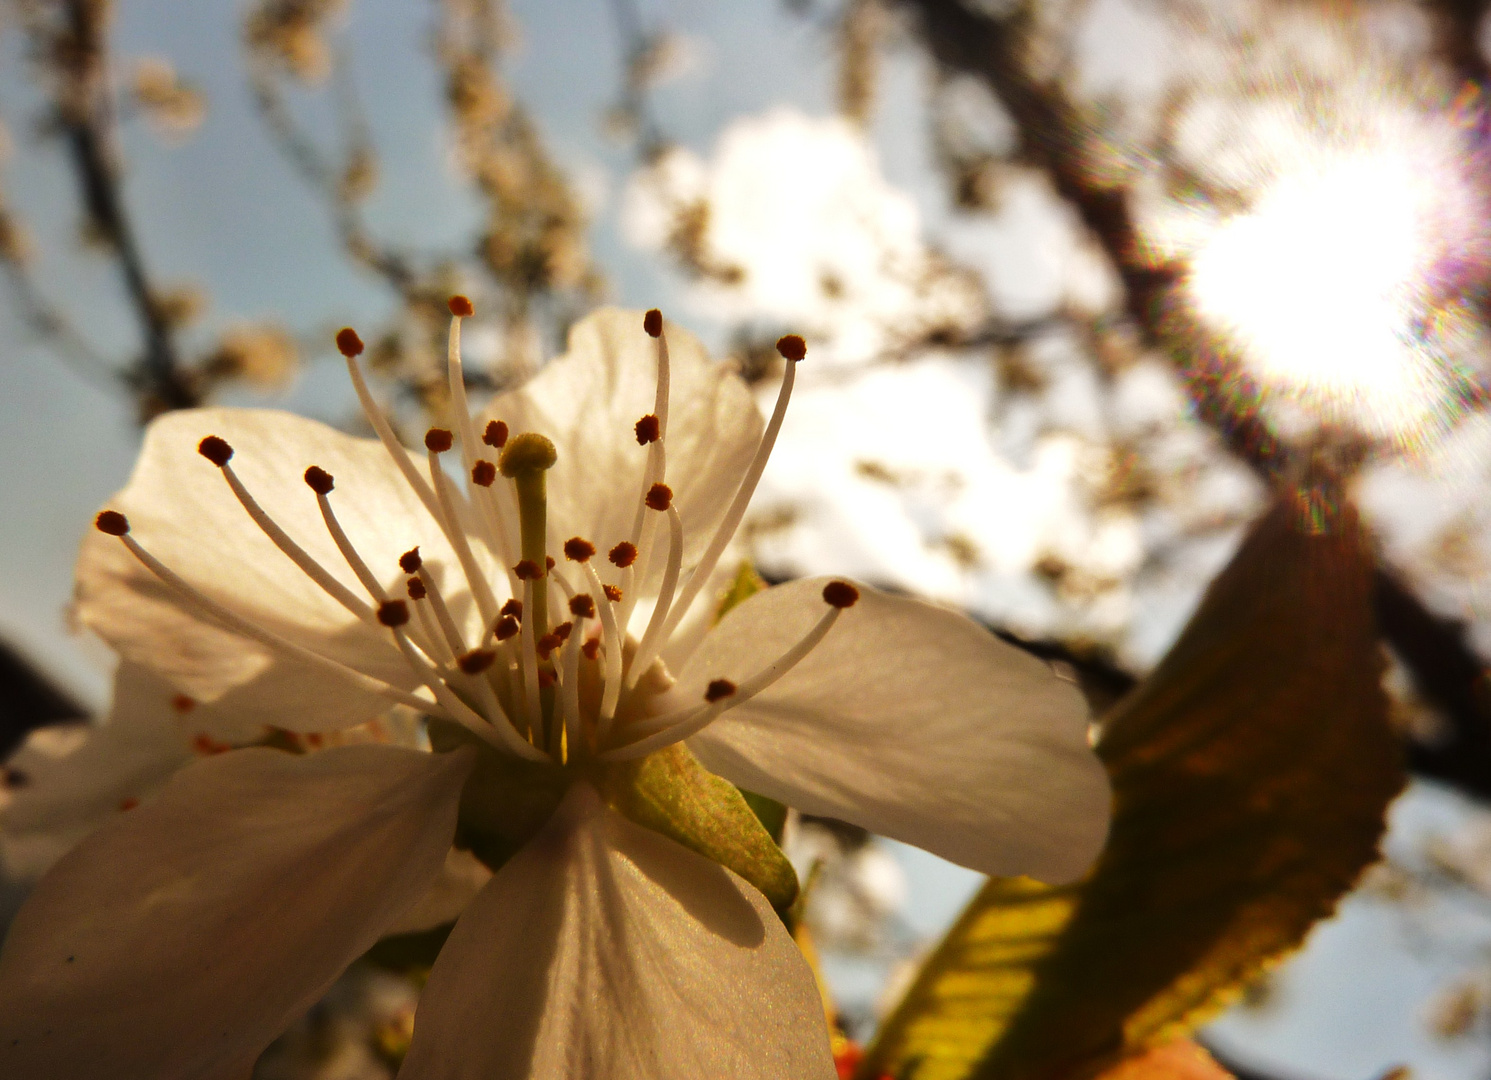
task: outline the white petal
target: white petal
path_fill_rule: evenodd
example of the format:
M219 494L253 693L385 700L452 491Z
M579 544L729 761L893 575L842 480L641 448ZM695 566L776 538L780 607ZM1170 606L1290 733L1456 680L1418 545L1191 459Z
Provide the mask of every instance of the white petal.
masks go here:
M130 1077L243 1078L262 1049L425 891L441 867L453 835L459 793L470 762L468 755L432 755L386 747L356 746L303 756L265 749L243 749L204 760L180 772L153 802L127 812L83 841L42 880L17 916L0 955L0 1075L59 1080Z
M384 584L401 590L397 556L418 544L427 562L437 568L458 565L439 529L376 440L353 438L315 421L269 410L205 409L168 413L151 423L131 481L107 506L127 514L135 539L195 587L235 612L291 640L401 687L414 686L412 675L383 629L359 621L308 578L255 525L219 473L195 448L202 437L215 433L234 446L232 466L259 503L289 535L358 596L367 597L333 542L302 474L317 464L334 475L333 507L354 545ZM252 721L298 730L323 730L363 721L387 708L386 701L322 670L292 661L184 610L176 594L152 575L114 538L90 531L83 544L77 572L77 615L127 657L161 671L184 691L204 701L221 701ZM463 590L450 588L458 611L467 608ZM453 585L461 576L454 569L444 577Z
M656 342L642 330L643 313L610 308L589 315L572 329L568 351L520 388L496 398L484 415L508 423L514 434L533 430L553 440L559 457L548 478L550 547L556 551L569 536L582 535L603 551L629 536L648 451L637 443L634 428L637 419L653 411L656 385ZM711 361L697 337L668 322L671 378L666 477L685 527L685 566L700 555L734 495L759 441L764 422L745 383L725 366Z
M722 717L688 742L703 764L737 784L807 812L839 818L918 846L986 874L1031 876L1054 882L1070 880L1085 871L1105 840L1109 806L1107 776L1087 743L1087 711L1080 692L1035 658L1003 642L959 613L860 586L860 602L845 611L817 649L771 688ZM709 680L722 677L740 682L797 642L826 610L821 594L827 578L803 580L764 591L730 612L690 659L674 691L680 701L699 701Z
M734 874L605 808L588 784L576 784L549 825L502 869L462 917L437 961L419 1005L412 1047L399 1075L402 1080L698 1080L705 1077L826 1080L834 1075L820 999L804 960L763 897Z
M447 853L442 869L424 896L392 925L384 931L385 935L416 933L454 922L492 877L492 872L468 851L451 848Z

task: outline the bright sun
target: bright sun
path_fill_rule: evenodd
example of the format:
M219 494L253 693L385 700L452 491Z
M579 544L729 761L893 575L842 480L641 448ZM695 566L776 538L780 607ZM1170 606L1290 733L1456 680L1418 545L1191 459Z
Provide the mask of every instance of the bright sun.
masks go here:
M1264 188L1250 210L1222 221L1193 254L1189 282L1191 299L1205 322L1233 342L1266 390L1283 394L1317 418L1350 425L1375 435L1406 439L1433 421L1450 391L1451 373L1442 342L1425 327L1443 328L1445 279L1463 268L1476 200L1461 169L1457 140L1411 138L1367 149L1333 149L1310 166L1281 174Z

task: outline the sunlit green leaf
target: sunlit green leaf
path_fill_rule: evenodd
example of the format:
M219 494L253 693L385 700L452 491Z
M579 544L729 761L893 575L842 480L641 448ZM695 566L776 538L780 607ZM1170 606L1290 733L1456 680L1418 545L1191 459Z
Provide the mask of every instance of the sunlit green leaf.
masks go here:
M925 1080L1091 1077L1123 1057L1182 1035L1230 999L1244 982L1300 941L1376 857L1386 807L1404 779L1380 684L1381 659L1371 617L1370 558L1353 508L1313 495L1284 497L1255 528L1158 669L1108 716L1099 750L1113 780L1116 807L1109 844L1087 881L1058 889L1019 879L989 881L935 952L871 1049L859 1076Z

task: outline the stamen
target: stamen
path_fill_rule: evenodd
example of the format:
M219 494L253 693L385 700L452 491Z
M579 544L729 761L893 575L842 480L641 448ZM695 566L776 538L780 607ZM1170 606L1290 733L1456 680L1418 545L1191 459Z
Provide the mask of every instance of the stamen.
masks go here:
M424 599L427 594L427 590L422 580L417 577L411 577L408 581L406 587L407 593L410 599L417 601Z
M520 627L521 663L522 663L526 712L525 718L530 738L536 742L542 738L542 717L536 643L538 638L532 625L536 620L524 620ZM526 577L523 581L523 600L524 610L534 611L534 580Z
M314 465L308 468L304 475L304 479L314 492L325 495L334 490L334 478L324 470Z
M599 588L610 602L601 605L599 610L606 649L606 659L603 674L602 699L597 728L597 741L604 739L616 711L622 686L623 642L622 633L613 604L621 600L621 590L601 582L593 565L586 561L583 565L592 591Z
M549 659L552 652L562 644L565 639L564 635L552 631L539 639L536 646L538 657L545 660Z
M666 640L664 633L679 576L683 545L682 524L677 508L669 504L667 508L669 523L669 541L668 560L657 602L626 677L625 685L629 689L633 688L641 676L651 665Z
M638 553L635 545L627 541L622 541L609 550L608 559L616 566L624 569L633 565Z
M351 327L339 331L336 338L338 347L346 359L349 375L365 415L392 459L430 514L448 535L455 525L444 521L433 491L419 473L407 451L394 433L387 419L374 401L356 358L363 350L363 343Z
M596 550L594 545L581 537L576 536L566 541L563 546L563 552L568 560L583 563L595 555Z
M713 703L734 695L738 688L736 684L726 679L715 679L708 684L704 697L706 702Z
M724 550L733 539L766 466L782 424L795 380L796 365L807 353L802 337L788 334L777 342L778 351L787 360L777 401L752 461L725 516L721 521L704 554L691 573L681 595L673 606L663 630L663 641L668 640L712 574Z
M841 609L851 607L859 600L859 590L849 582L838 580L828 582L821 593L825 602L834 607Z
M448 305L452 315L448 343L448 382L452 412L456 420L460 436L463 465L478 487L489 488L492 481L483 482L477 470L477 442L467 398L460 342L461 319L473 310L469 300L463 296L457 295L450 298ZM508 500L491 490L472 493L478 518L483 527L484 539L499 561L506 563L512 558L513 548L510 527L513 509ZM500 500L503 504L501 512L498 506Z
M446 429L430 428L425 435L424 442L428 451L437 454L443 453L451 449L454 440L452 432Z
M514 574L522 581L530 581L537 580L543 577L543 572L539 567L537 563L531 560L526 559L521 561L513 567Z
M659 309L651 309L644 314L644 330L650 337L657 338L662 334L663 324L662 314Z
M556 626L552 632L561 642L567 640L571 633L574 625L572 621L565 621Z
M568 606L571 613L579 618L593 618L596 613L596 607L593 597L589 594L579 594L570 599Z
M657 441L660 435L660 426L658 417L654 414L646 414L635 423L635 434L638 444L644 446Z
M176 711L183 714L191 711L197 706L197 701L189 695L178 693L171 698L171 707Z
M255 523L278 548L324 591L358 619L369 622L372 618L372 609L358 597L298 544L264 511L242 483L229 463L234 451L226 441L216 436L208 436L199 443L199 452L219 467L224 478L240 503Z
M493 420L488 423L481 440L489 446L501 450L506 444L509 433L508 425L504 422L499 420Z
M646 498L655 484L662 483L666 478L666 446L671 378L669 351L661 314L655 309L644 318L644 329L657 340L657 379L653 414L657 421L657 437L649 444L649 454L642 481L642 499L636 507L629 540L641 557L641 564L634 573L647 577L651 569L656 521L646 514ZM636 597L634 592L621 613L620 622L625 627L629 622ZM625 587L631 594L634 574L629 572L625 578Z
M583 654L588 660L595 661L599 653L602 642L600 637L589 639L584 643L581 650Z
M335 515L327 495L331 487L320 482L320 477L331 479L324 471L313 466L306 472L306 481L316 493L319 507L325 524L333 540L346 561L366 590L374 599L380 602L388 598L381 584L354 548ZM321 475L313 478L312 470ZM314 478L318 483L311 483Z
M504 642L518 634L520 629L520 623L510 615L505 615L497 622L494 632L495 639L499 642Z
M510 616L517 620L521 620L523 611L523 603L515 598L512 598L505 602L501 609L500 614L504 616Z
M118 536L131 553L157 577L175 590L186 604L232 631L266 646L338 675L384 697L429 713L434 703L315 652L288 640L235 613L202 593L152 555L128 534L128 523L122 514L105 510L96 523L101 531Z
M804 637L773 662L735 688L734 692L715 698L710 696L719 684L729 680L714 680L707 687L705 697L708 704L642 720L628 729L628 734L636 736L634 741L599 755L603 760L631 760L692 736L705 727L725 711L745 703L783 677L817 646L846 609L829 601L828 609ZM844 585L853 590L847 583L834 581L833 585Z
M581 743L582 729L579 701L579 663L581 647L584 637L584 619L589 616L583 611L584 604L578 607L576 602L583 599L588 602L589 614L594 615L594 603L588 595L579 594L571 598L570 609L577 617L573 639L569 641L565 649L563 683L560 696L565 729L567 756L573 756Z
M445 520L451 524L446 533L471 589L484 623L494 622L497 612L496 601L484 574L475 559L455 509L455 494L450 480L440 465L439 456L442 450L437 449L443 442L445 449L449 449L450 433L441 429L432 429L426 436L428 466L431 480Z
M422 566L422 558L419 547L415 547L404 553L399 558L399 566L406 574L416 574Z
M436 581L428 567L421 565L418 570L418 578L429 601L439 625L441 634L448 645L451 655L458 656L465 652L466 648L464 638L450 612Z
M497 477L497 469L495 463L479 458L473 465L471 469L472 482L481 487L491 487Z

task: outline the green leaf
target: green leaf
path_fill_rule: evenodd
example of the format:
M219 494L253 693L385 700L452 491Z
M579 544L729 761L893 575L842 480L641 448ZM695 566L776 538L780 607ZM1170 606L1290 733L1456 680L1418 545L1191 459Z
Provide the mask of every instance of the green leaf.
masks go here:
M797 874L738 789L704 769L681 742L636 761L608 768L599 778L608 804L624 815L729 868L756 887L778 911L786 911L798 894Z
M1119 1060L1183 1035L1234 997L1241 985L1299 942L1376 857L1386 808L1404 781L1380 683L1382 663L1371 616L1370 557L1353 507L1314 492L1280 498L1211 587L1186 630L1153 674L1109 714L1098 750L1114 783L1114 816L1108 846L1086 881L1058 889L1022 879L989 881L945 938L873 1043L858 1076L923 1080L1091 1077Z

